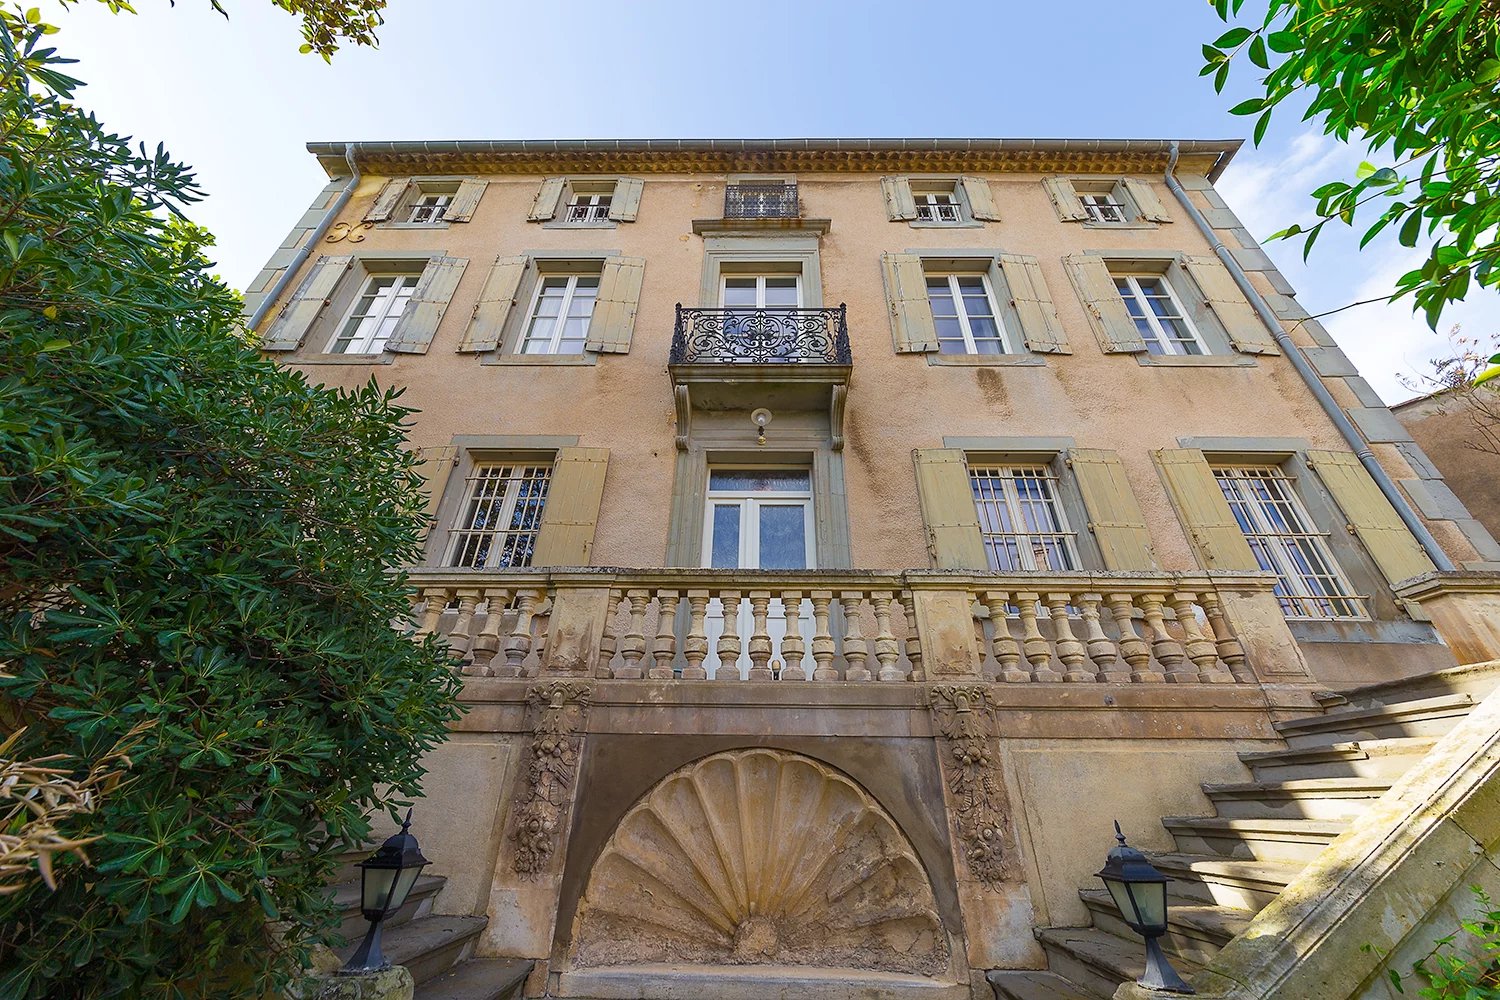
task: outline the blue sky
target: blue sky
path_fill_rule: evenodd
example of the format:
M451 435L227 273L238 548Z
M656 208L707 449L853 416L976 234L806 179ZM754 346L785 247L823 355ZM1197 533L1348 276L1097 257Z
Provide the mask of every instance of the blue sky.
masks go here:
M524 4L506 0L391 0L379 50L345 48L329 64L299 53L298 22L264 0L231 0L227 22L203 0L136 0L139 15L110 15L102 4L87 0L68 11L48 2L43 13L64 30L53 39L89 85L79 99L107 124L193 164L210 195L192 214L217 235L220 272L235 287L250 280L326 179L303 145L309 140L870 136L1227 138L1247 135L1249 123L1225 112L1251 91L1247 65L1222 98L1198 73L1201 46L1225 28L1203 0L1082 0L895 3L882 0L765 0L749 5L712 0L585 0ZM1219 185L1224 195L1259 238L1309 215L1311 188L1347 173L1364 157L1284 115L1260 149L1243 149ZM1432 333L1404 304L1363 306L1328 319L1328 326L1388 403L1410 397L1395 375L1417 375L1448 346L1446 328L1459 321L1470 336L1500 331L1500 296L1475 292ZM1267 248L1314 314L1375 295L1419 258L1388 240L1356 255L1357 232L1322 237L1310 267L1301 266L1300 244L1273 244Z

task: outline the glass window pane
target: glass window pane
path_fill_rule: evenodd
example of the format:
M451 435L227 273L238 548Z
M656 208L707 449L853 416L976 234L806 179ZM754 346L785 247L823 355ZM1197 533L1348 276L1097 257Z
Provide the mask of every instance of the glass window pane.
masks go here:
M741 516L741 505L737 504L714 504L711 540L711 568L739 568Z
M762 504L760 508L759 533L759 569L806 569L806 524L805 507L801 504L792 505Z
M775 491L786 492L810 492L810 471L805 469L715 469L710 472L709 490L716 491L753 492Z

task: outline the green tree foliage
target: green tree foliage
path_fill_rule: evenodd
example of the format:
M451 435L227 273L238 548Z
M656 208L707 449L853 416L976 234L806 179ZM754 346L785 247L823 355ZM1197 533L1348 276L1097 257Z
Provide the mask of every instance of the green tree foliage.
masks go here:
M388 0L270 0L275 6L301 18L304 43L301 48L302 53L316 52L328 62L341 41L362 45L376 46L378 42L375 32L384 22L383 13ZM130 0L99 0L115 12L135 12ZM228 12L223 0L207 0L212 9L228 17ZM65 5L75 4L80 0L59 0ZM176 0L168 0L175 6Z
M387 567L413 562L424 508L395 393L370 385L348 392L323 389L262 359L239 324L240 300L208 272L208 235L177 215L197 194L192 175L160 149L136 151L70 102L78 83L63 74L41 24L0 13L0 597L0 725L26 730L9 752L22 760L67 755L81 777L133 733L129 774L90 811L70 816L66 837L87 843L91 867L69 854L52 858L56 891L39 882L0 898L0 998L261 997L292 970L332 920L321 890L340 850L368 834L368 816L418 792L421 759L456 717L456 680L437 641L414 642L394 627L409 611L407 582Z
M1489 287L1500 285L1500 94L1500 0L1271 0L1260 26L1237 25L1203 48L1206 63L1202 70L1221 92L1235 60L1241 56L1263 72L1264 96L1248 99L1230 110L1237 115L1255 115L1254 142L1262 141L1273 111L1285 102L1307 106L1304 116L1341 141L1362 141L1388 165L1362 164L1350 181L1333 181L1314 190L1319 221L1306 229L1294 224L1277 236L1303 236L1305 255L1324 228L1335 221L1352 226L1358 216L1367 224L1360 247L1391 227L1403 246L1415 247L1424 234L1438 236L1425 263L1399 278L1392 299L1411 294L1434 330L1445 304L1463 299L1473 284ZM1213 0L1217 12L1226 22L1236 19L1244 0Z

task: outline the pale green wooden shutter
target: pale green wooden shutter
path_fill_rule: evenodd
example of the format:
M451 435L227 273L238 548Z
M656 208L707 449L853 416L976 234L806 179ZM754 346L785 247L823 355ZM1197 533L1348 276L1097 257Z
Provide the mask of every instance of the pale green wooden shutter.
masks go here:
M905 177L889 176L880 179L889 219L893 221L909 221L916 218L915 202L908 181Z
M1071 182L1065 178L1054 176L1043 178L1044 186L1060 220L1065 221L1085 221L1088 216L1081 203Z
M1141 218L1147 221L1169 224L1172 220L1167 213L1165 206L1148 183L1139 179L1127 177L1120 182L1126 194L1133 203Z
M1356 456L1349 452L1311 451L1307 455L1309 463L1337 502L1348 523L1391 584L1434 570L1435 566Z
M462 352L488 352L498 348L510 310L514 305L520 282L530 259L525 256L502 256L496 258L487 277L458 350Z
M934 351L938 349L935 325L926 287L926 279L920 256L913 254L883 253L882 260L884 279L896 351L906 353Z
M989 569L964 452L958 449L917 449L913 451L921 511L928 539L928 547L936 568L982 570Z
M528 217L529 221L542 221L551 220L556 214L565 184L565 178L545 178L541 184Z
M1041 271L1039 260L1032 255L1000 254L998 259L1013 304L1019 317L1026 346L1034 352L1066 354L1072 353Z
M994 202L989 182L984 178L972 176L964 176L960 180L973 219L985 221L1000 221L1000 216Z
M1244 536L1202 451L1197 449L1160 449L1152 453L1177 513L1205 568L1242 571L1258 570L1259 565Z
M457 191L443 215L443 221L452 222L470 222L488 183L482 179L469 178L461 181Z
M1064 258L1065 268L1082 301L1102 350L1107 353L1137 353L1146 351L1146 346L1123 301L1103 258L1087 254L1075 254Z
M468 260L461 258L440 256L431 259L419 278L412 295L386 344L386 350L402 353L426 353L443 315L465 269Z
M619 178L616 183L607 215L611 220L625 222L636 222L644 182L637 178Z
M396 209L404 195L409 182L405 177L387 181L381 189L371 207L364 217L364 221L371 222L387 221Z
M589 566L608 462L609 449L591 448L564 448L559 450L553 469L531 564L535 566Z
M1223 326L1233 346L1240 352L1261 355L1281 355L1272 335L1236 284L1226 267L1216 257L1187 255L1183 259L1183 263L1207 303Z
M1130 484L1122 461L1115 451L1101 449L1070 449L1066 456L1088 513L1088 527L1100 549L1105 568L1112 571L1143 571L1158 569L1150 536L1143 514Z
M428 530L432 527L450 474L456 463L457 449L452 445L417 448L419 461L414 470L423 480L422 492L427 501L424 509Z
M266 351L291 351L297 349L328 302L338 284L353 265L353 256L326 256L315 260L310 270L293 295L287 302L261 340L261 348Z
M641 290L645 260L638 257L611 257L606 259L601 274L599 290L588 330L586 348L594 352L625 353L629 351Z

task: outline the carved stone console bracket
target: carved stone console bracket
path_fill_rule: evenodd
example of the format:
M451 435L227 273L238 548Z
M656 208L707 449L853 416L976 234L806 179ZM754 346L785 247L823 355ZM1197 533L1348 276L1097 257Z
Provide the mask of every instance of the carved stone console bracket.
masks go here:
M573 801L585 718L593 689L586 682L556 681L532 686L526 695L533 714L531 740L526 761L525 788L517 794L516 820L510 838L516 842L513 870L525 877L534 877L543 871L559 845L563 822Z
M940 743L940 762L963 855L972 877L990 889L1018 879L1007 797L995 752L995 703L989 689L983 684L965 685L935 685L928 688L927 699L934 731Z

